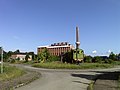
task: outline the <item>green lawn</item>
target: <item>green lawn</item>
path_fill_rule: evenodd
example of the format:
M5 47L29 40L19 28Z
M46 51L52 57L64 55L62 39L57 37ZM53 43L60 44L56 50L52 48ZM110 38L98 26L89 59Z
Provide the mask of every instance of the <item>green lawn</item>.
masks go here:
M92 63L81 63L80 65L72 64L67 64L61 63L51 62L49 63L38 63L31 65L34 67L43 68L56 69L91 69L104 68L110 68L114 66L115 65L110 64L106 64Z
M14 66L5 65L4 68L4 73L2 74L0 74L0 81L3 81L8 80L22 76L24 73L25 75L25 71L21 69L19 69Z

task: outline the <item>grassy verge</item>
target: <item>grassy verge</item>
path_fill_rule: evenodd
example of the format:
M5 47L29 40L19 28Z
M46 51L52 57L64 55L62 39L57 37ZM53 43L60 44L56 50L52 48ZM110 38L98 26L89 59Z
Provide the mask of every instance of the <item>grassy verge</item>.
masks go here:
M120 65L120 61L114 61L113 65Z
M93 90L93 88L94 82L91 82L88 87L87 90Z
M42 68L55 69L91 69L104 68L110 68L114 66L110 64L106 64L92 63L82 63L79 65L71 64L67 64L59 63L51 62L49 63L38 63L31 65L34 67Z
M4 68L4 73L2 74L0 74L0 81L4 81L14 79L12 78L16 78L21 76L26 73L25 72L25 71L21 69L16 68L15 66L13 67L14 66L5 65Z
M0 90L14 90L16 88L20 87L29 83L39 78L41 75L40 73L29 70L23 70L18 68L14 66L5 65L4 68L4 73L2 74L0 74Z

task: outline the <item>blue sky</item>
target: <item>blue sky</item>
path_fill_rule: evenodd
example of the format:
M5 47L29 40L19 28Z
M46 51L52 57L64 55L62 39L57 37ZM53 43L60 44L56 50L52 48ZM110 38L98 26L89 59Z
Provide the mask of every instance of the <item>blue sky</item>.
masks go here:
M100 55L105 54L109 51L107 50L112 51L116 53L120 53L120 37L119 39L120 31L120 0L0 0L0 46L4 46L3 47L6 51L19 49L22 51L32 51L36 52L37 50L37 46L46 45L53 44L51 43L58 42L67 41L72 44L75 45L75 27L79 25L80 31L80 40L81 44L80 47L84 50L86 54L92 54L92 51Z

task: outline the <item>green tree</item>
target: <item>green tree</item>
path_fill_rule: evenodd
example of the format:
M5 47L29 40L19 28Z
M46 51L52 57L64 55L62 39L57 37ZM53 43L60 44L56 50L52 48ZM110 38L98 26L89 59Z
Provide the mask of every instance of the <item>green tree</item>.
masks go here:
M56 61L60 61L60 57L58 56L50 56L49 61L48 59L49 62Z
M92 62L96 63L94 62L102 63L102 58L100 56L95 56L92 60Z
M91 57L93 56L85 56L84 58L84 62L91 63L93 58Z
M48 50L46 49L48 48L44 48L42 52L38 54L38 58L40 61L41 62L45 62L50 58L50 54Z
M25 62L28 62L29 57L30 59L29 54L26 54L25 58Z
M7 52L3 51L3 61L6 62L7 62L8 59ZM1 58L1 53L0 55L0 60Z
M37 63L40 61L39 54L38 55L34 55L34 62Z
M32 55L32 60L35 60L35 56L34 52L29 52L29 55Z
M15 52L9 51L7 54L8 57L12 57L10 56Z
M3 54L3 58L4 62L7 62L8 58L9 58L7 54L8 53L4 51Z
M20 53L20 52L19 48L18 50L14 51L14 53Z
M19 56L16 60L20 61L20 60Z
M120 60L120 52L118 55L118 60Z
M15 53L11 51L10 51L8 52L7 53L7 61L10 61L10 57L13 56L11 55Z
M116 60L117 60L117 57L116 56L112 51L109 56L109 59Z

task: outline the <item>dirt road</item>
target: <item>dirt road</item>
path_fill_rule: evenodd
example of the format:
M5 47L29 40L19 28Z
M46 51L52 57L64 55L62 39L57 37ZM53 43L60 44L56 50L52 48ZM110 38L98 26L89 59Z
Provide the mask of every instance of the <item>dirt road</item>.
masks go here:
M120 69L116 68L112 69L96 70L61 70L47 69L35 68L28 66L21 66L27 69L33 70L39 72L41 72L42 76L41 78L27 85L16 89L17 90L87 90L87 88L89 84L90 83L92 82L90 81L96 78L96 75L100 74L100 71L116 71L120 70Z

